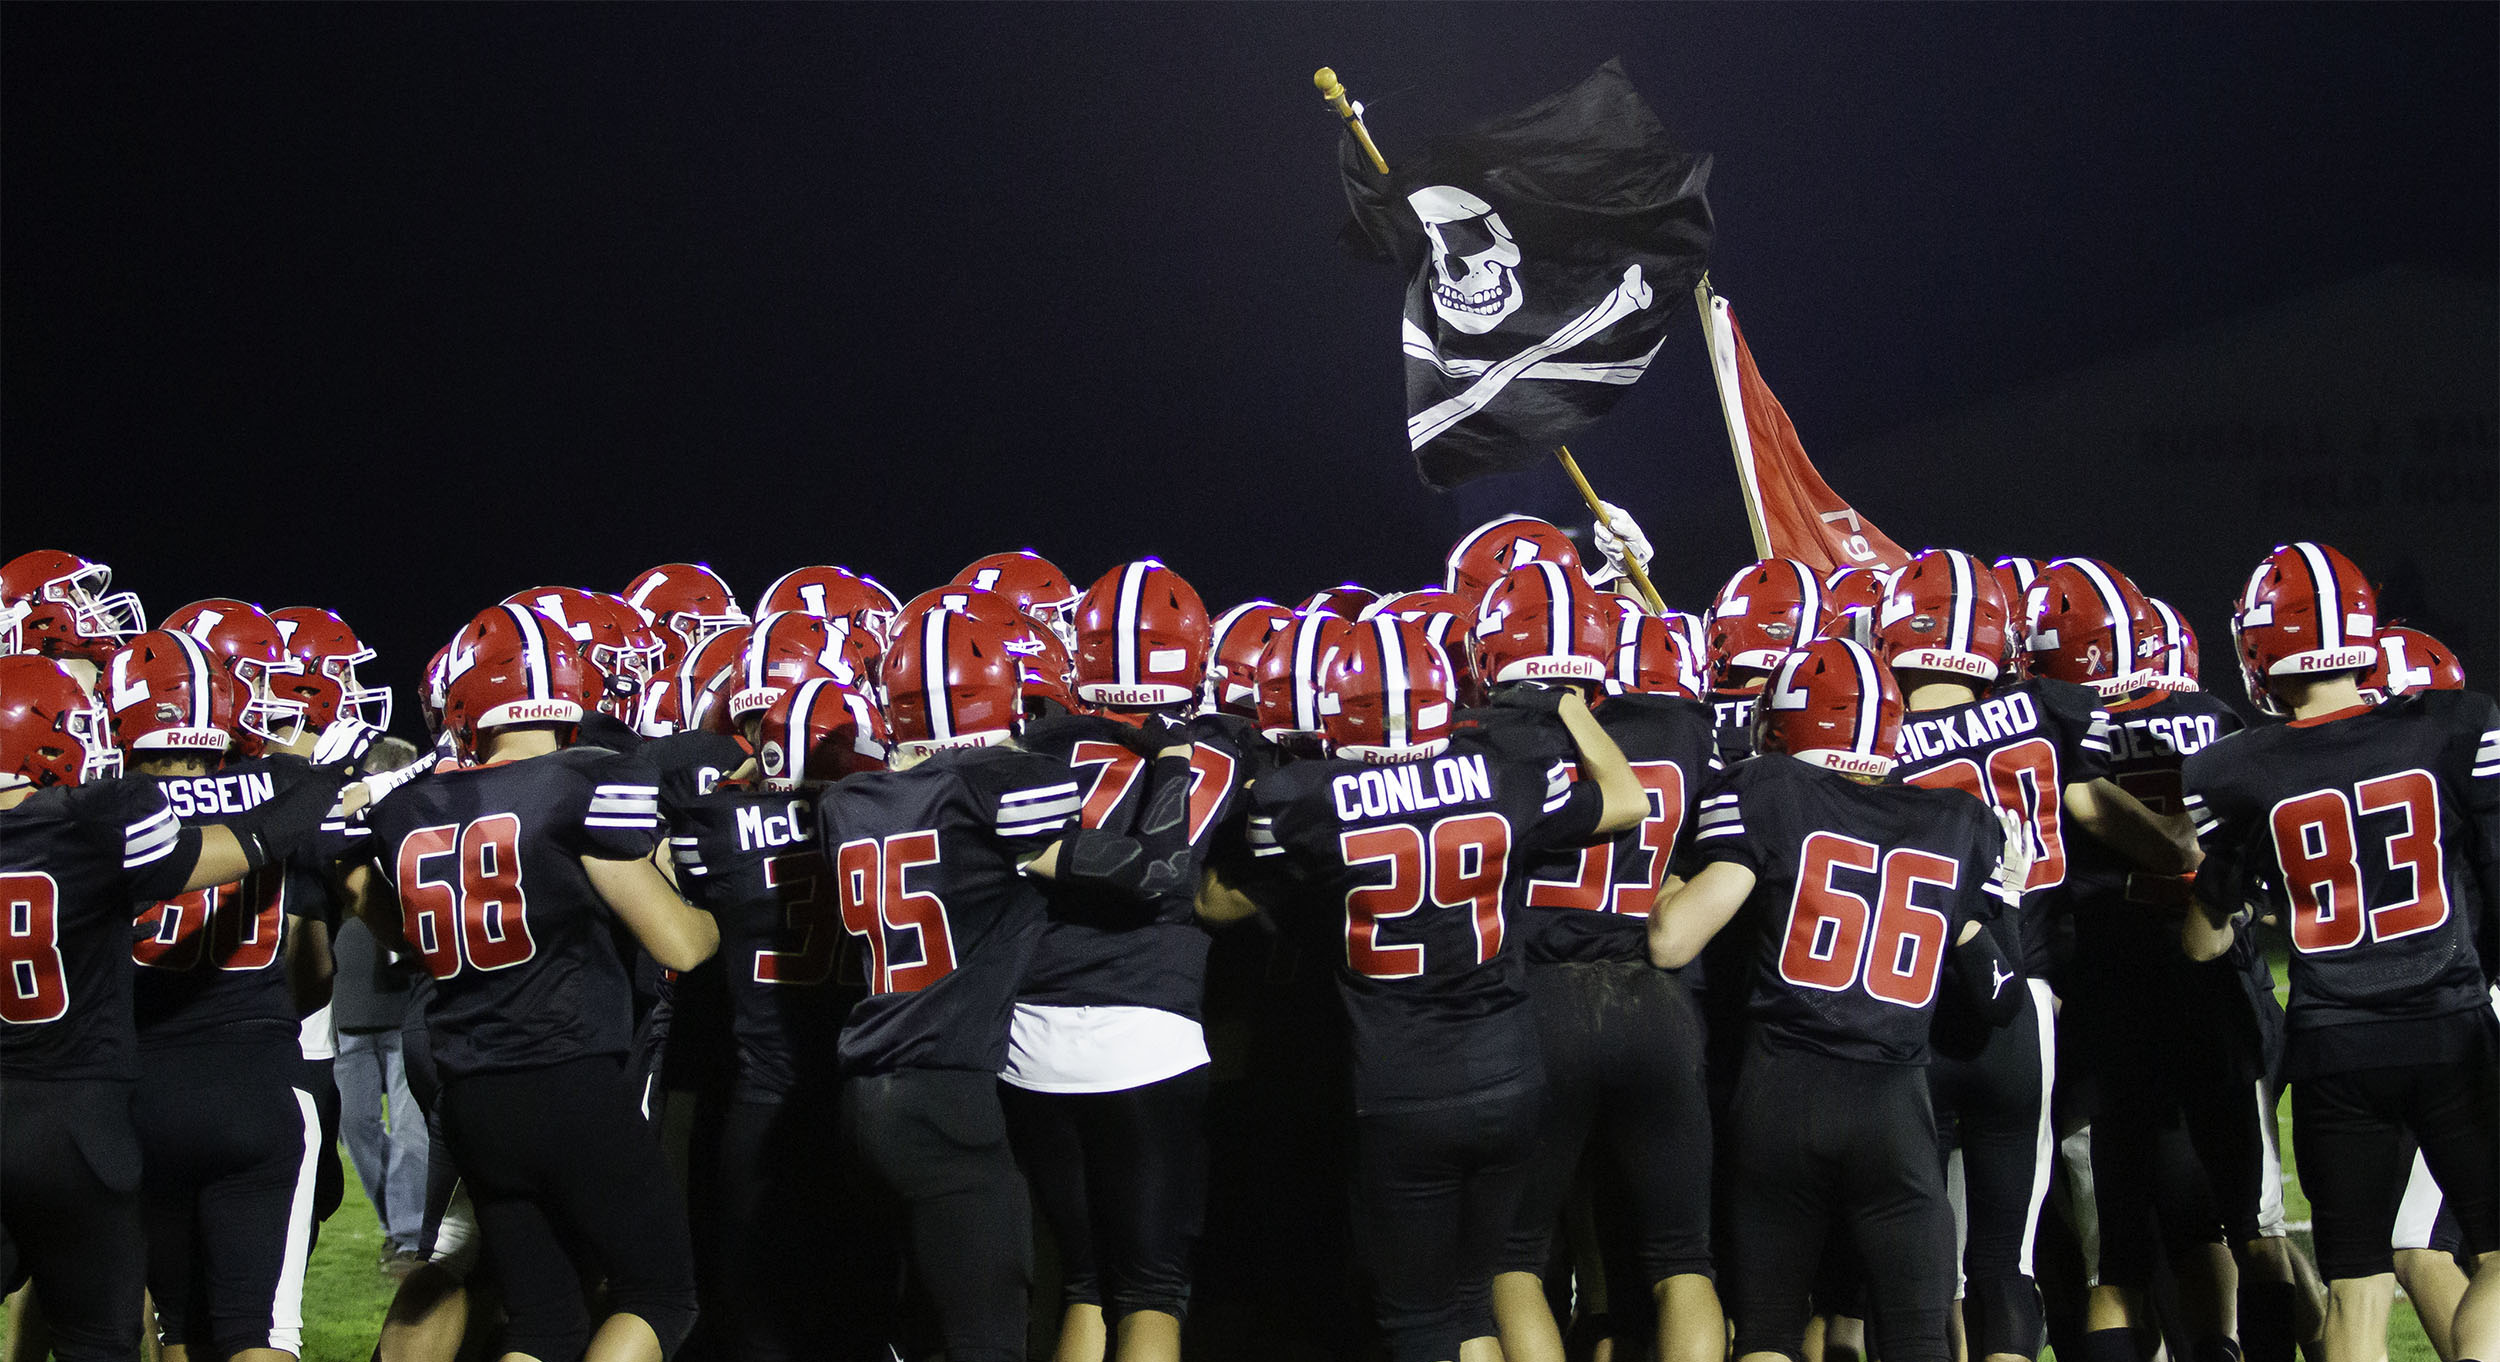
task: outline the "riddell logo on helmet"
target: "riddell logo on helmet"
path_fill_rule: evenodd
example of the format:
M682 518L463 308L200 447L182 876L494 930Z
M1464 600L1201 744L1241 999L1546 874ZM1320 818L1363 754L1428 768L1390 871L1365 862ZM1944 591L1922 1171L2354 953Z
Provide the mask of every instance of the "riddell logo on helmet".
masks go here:
M512 703L501 708L501 723L521 723L537 721L571 721L579 718L579 706L567 701L533 701Z
M1106 685L1088 687L1086 697L1094 703L1131 706L1149 706L1171 703L1170 694L1174 687L1161 685L1129 687Z
M2312 652L2295 659L2297 669L2303 672L2319 672L2370 667L2378 661L2377 650L2369 648L2347 648Z

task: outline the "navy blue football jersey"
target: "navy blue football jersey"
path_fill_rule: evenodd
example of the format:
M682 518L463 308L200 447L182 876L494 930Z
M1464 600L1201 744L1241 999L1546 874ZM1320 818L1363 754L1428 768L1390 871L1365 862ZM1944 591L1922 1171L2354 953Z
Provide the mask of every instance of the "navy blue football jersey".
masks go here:
M596 746L574 746L544 756L426 775L371 809L368 848L399 899L401 932L435 982L425 1017L435 1061L444 1077L547 1066L589 1056L627 1054L632 1044L631 992L616 917L589 882L581 858L627 860L647 858L659 843L658 787L647 764Z
M703 730L692 730L646 740L634 754L650 766L657 778L664 817L717 790L723 780L747 762L752 755L741 739Z
M858 940L845 931L833 871L818 844L814 795L723 789L679 807L670 820L670 845L684 897L716 916L721 936L718 956L735 1050L734 1096L741 1101L780 1101L802 1082L829 1083L835 1073L838 1038L850 1007L865 991Z
M2228 911L2243 884L2263 885L2291 939L2287 1066L2293 1073L2320 1073L2320 1045L2334 1046L2344 1062L2430 1062L2398 1045L2346 1045L2327 1034L2356 1024L2424 1021L2489 1006L2473 935L2500 878L2500 706L2474 692L2423 692L2331 716L2243 730L2187 757L2183 772L2187 807L2208 857L2197 880L2199 894Z
M1713 691L1706 700L1712 714L1716 754L1724 767L1730 767L1756 754L1755 714L1760 693L1746 694Z
M1339 990L1352 1034L1357 1109L1366 1112L1425 1108L1514 1092L1541 1079L1535 1034L1525 1005L1524 954L1509 938L1509 925L1533 864L1545 851L1594 841L1603 803L1596 786L1573 781L1567 771L1502 759L1500 748L1480 736L1462 733L1441 756L1391 765L1366 765L1335 757L1291 764L1252 786L1249 838L1258 860L1289 879L1265 892L1343 924Z
M2201 691L2159 693L2143 701L2110 709L2108 778L2159 816L2176 816L2185 811L2182 771L2185 759L2244 726L2237 714L2215 696ZM2145 908L2174 909L2186 906L2187 882L2178 876L2141 873L2125 858L2089 836L2069 839L2069 887L2078 912L2119 911L2133 904L2133 916L2158 918L2168 929L2176 926L2175 915L2142 913Z
M1953 943L1967 920L1992 921L2001 905L1988 891L2005 836L1986 805L1959 790L1865 785L1781 753L1766 753L1730 769L1700 802L1694 846L1701 861L1741 864L1757 877L1746 904L1721 933L1742 932L1756 950L1749 1014L1758 1032L1770 1042L1848 1060L1909 1065L1929 1060L1929 1027ZM2018 973L1991 982L1994 993L2020 986Z
M853 1008L838 1045L844 1073L882 1073L908 1069L968 1070L996 1074L1006 1062L1009 1017L1046 918L1042 886L1024 873L1024 864L1074 827L1084 784L1066 762L1047 754L997 747L942 752L907 770L863 773L823 790L817 802L818 842L831 863L844 928L862 939L869 995Z
M1696 701L1668 695L1628 694L1605 698L1594 714L1623 751L1648 798L1649 811L1640 824L1610 841L1544 857L1531 872L1518 925L1530 961L1646 961L1647 921L1658 892L1673 869L1679 851L1688 849L1692 810L1721 767L1716 752L1711 711Z
M2018 816L2032 841L2033 863L2021 908L2009 925L2019 934L2020 957L2027 972L2046 973L2054 921L2072 905L2067 885L2075 836L2065 827L2063 790L2110 774L2111 720L2096 696L2084 687L2047 678L2033 678L2000 688L1983 699L1942 709L1904 714L1893 783L1961 790Z
M1020 995L1020 1002L1045 1006L1147 1006L1197 1019L1201 1015L1209 937L1195 919L1195 872L1182 877L1182 888L1148 905L1103 889L1063 884L1048 887L1049 917ZM1107 718L1074 715L1031 722L1019 739L1027 748L1063 759L1081 784L1080 826L1135 834L1145 816L1150 773L1162 744L1188 738L1193 744L1184 817L1194 867L1203 867L1214 829L1222 822L1245 778L1245 759L1220 727L1165 736Z
M327 882L299 857L253 870L240 881L191 892L140 906L131 957L140 968L135 984L136 1017L141 1044L151 1046L260 1034L293 1040L298 1020L286 974L286 936L299 921L334 919ZM180 819L188 826L222 825L267 801L310 769L302 759L284 754L232 761L212 773L193 776L140 776L157 784Z
M133 1080L136 1054L130 958L133 904L179 894L199 858L200 833L183 826L154 782L119 778L39 791L0 818L0 1024L0 1075L10 1079Z

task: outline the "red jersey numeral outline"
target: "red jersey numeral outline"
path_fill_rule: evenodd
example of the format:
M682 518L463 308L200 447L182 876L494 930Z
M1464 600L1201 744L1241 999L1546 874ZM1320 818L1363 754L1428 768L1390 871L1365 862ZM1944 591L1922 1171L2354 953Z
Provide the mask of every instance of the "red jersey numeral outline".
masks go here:
M1098 767L1080 809L1080 826L1091 829L1100 829L1147 768L1147 758L1123 744L1102 740L1082 740L1072 744L1068 764L1073 768ZM1232 756L1214 747L1192 744L1190 759L1188 844L1195 846L1201 839L1232 790L1237 764Z
M792 943L791 950L756 949L751 965L751 977L756 984L810 987L823 984L834 972L841 949L848 939L844 930L832 874L821 852L814 848L766 856L761 863L762 881L782 907L783 941Z
M1340 855L1347 867L1384 862L1391 870L1388 884L1355 887L1347 891L1345 937L1348 969L1367 978L1388 980L1419 977L1426 972L1425 946L1418 942L1382 946L1378 938L1381 923L1413 914L1428 902L1441 909L1468 907L1475 949L1472 964L1481 965L1498 956L1505 938L1502 898L1512 842L1511 826L1501 814L1479 812L1442 818L1426 833L1406 823L1340 831Z
M848 933L863 938L867 949L866 982L872 994L917 992L955 972L956 954L946 907L936 895L909 887L909 871L940 863L940 849L935 831L924 830L876 839L858 839L842 844L836 853L835 873L842 923ZM894 948L899 934L910 933L916 948L916 958L909 963L895 964Z
M196 969L206 960L222 971L245 972L267 968L277 960L281 944L285 904L283 867L274 866L246 875L242 880L189 892L145 907L135 920L142 933L132 946L132 960L139 966L178 971Z
M1632 762L1633 771L1647 792L1650 811L1636 830L1640 845L1649 857L1644 875L1627 883L1617 883L1615 845L1612 840L1580 850L1575 876L1570 880L1531 879L1524 900L1529 907L1578 909L1646 919L1669 870L1671 855L1681 832L1687 809L1685 776L1682 768L1670 760Z
M508 812L480 816L465 824L440 824L414 830L402 839L395 861L405 939L417 949L432 977L448 981L467 967L488 972L516 967L535 957L535 943L528 926L519 847L521 828L518 816ZM426 864L446 856L456 859L455 876L428 875Z
M59 890L53 876L41 871L0 872L0 1023L37 1024L58 1020L67 1013L70 1000L65 961L59 946Z
M1960 865L1944 856L1903 846L1885 852L1873 843L1821 830L1806 838L1778 961L1779 976L1793 985L1825 992L1841 992L1857 986L1880 1002L1922 1010L1936 997L1951 920L1947 912L1913 901L1919 886L1932 886L1949 893L1958 886ZM1835 879L1842 870L1878 877L1876 902L1840 886Z
M2343 789L2317 790L2278 802L2268 814L2268 824L2291 907L2291 934L2295 948L2308 955L2352 949L2367 939L2384 942L2433 930L2448 922L2451 908L2447 892L2436 779L2427 771L2417 768L2358 782L2349 797ZM2362 885L2357 814L2398 813L2403 827L2383 839L2387 866L2410 875L2413 891L2404 901L2370 908Z
M1979 797L1993 809L2015 813L2032 839L2033 864L2024 888L2025 894L2062 885L2068 870L2062 835L2063 791L2055 747L2046 737L2034 737L1999 748L1987 755L1985 779L1977 762L1963 757L1904 778L1906 783L1922 787L1959 789Z

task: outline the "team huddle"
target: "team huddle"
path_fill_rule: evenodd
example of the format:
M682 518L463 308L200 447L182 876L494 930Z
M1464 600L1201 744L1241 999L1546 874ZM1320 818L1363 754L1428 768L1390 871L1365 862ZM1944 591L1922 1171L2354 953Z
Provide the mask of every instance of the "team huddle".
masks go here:
M1058 1281L1055 1359L1178 1359L1185 1319L1241 1286L1200 1273L1253 1225L1269 1281L1353 1281L1370 1322L1346 1348L1403 1362L2029 1359L2050 1342L2083 1362L2283 1362L2317 1339L2328 1362L2380 1360L2398 1275L2443 1360L2500 1358L2500 712L2438 641L2380 619L2369 579L2327 545L2276 548L2233 604L2233 649L2257 725L2201 687L2195 634L2109 563L1924 553L1888 572L1761 560L1688 615L1623 591L1647 542L1611 507L1589 555L1552 523L1510 515L1460 540L1437 587L1384 596L1353 585L1214 613L1161 561L1121 563L1084 590L1031 551L990 555L909 602L839 566L788 572L748 611L707 567L665 563L613 593L540 587L478 613L428 663L418 692L432 751L386 738L392 695L359 675L374 656L333 612L206 599L149 624L100 563L42 550L0 565L0 1287L59 1358L269 1359L302 1356L304 1264L336 1191L337 1094L325 1069L330 933L351 916L418 973L406 1054L431 1138L423 1256L378 1327L378 1359L1024 1359L1037 1271ZM2286 1234L2274 1113L2284 1085L2314 1221L2315 1266ZM2289 1005L2279 1004L2260 929L2289 936Z

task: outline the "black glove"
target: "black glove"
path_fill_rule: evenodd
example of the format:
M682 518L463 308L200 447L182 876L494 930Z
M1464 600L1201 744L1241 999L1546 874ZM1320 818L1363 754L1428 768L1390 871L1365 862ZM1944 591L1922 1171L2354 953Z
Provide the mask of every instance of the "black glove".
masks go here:
M227 825L243 843L248 863L256 868L283 859L318 828L353 775L344 762L307 767L268 800L231 820Z

